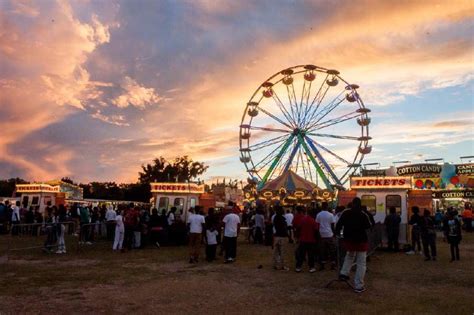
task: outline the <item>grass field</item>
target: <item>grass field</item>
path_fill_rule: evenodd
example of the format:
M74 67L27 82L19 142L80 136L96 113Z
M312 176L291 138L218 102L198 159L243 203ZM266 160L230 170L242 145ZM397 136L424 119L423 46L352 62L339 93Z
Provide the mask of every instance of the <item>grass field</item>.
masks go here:
M100 243L79 249L71 236L68 240L68 254L59 256L43 254L38 249L9 252L8 258L3 254L10 237L0 236L0 245L0 314L37 313L182 313L240 313L293 314L315 313L328 314L377 314L381 313L400 314L474 314L474 235L465 235L461 245L461 261L450 263L447 244L438 239L439 260L426 262L421 255L411 256L378 252L369 260L366 281L367 292L356 294L343 283L336 282L328 289L323 287L336 276L334 271L320 271L310 275L306 269L300 275L294 272L293 246L289 245L287 262L292 271L276 271L271 268L271 248L246 244L242 238L238 245L237 261L231 265L222 264L221 260L211 263L201 262L195 266L187 264L187 247L150 248L124 253L113 253L108 244ZM29 246L36 241L27 238L10 243L11 248Z

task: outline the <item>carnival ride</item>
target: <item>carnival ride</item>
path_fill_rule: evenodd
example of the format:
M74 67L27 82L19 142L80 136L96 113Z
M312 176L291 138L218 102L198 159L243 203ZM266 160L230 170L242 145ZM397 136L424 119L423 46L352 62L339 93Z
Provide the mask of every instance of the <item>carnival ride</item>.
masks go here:
M359 86L348 82L341 77L339 71L328 69L313 65L300 65L285 69L271 76L258 87L250 98L244 110L240 127L240 161L244 164L250 176L257 184L257 189L261 188L268 182L290 170L317 185L324 185L331 193L335 189L342 189L349 178L360 166L365 155L371 152L369 129L370 119L368 115L370 111L364 104L358 92Z

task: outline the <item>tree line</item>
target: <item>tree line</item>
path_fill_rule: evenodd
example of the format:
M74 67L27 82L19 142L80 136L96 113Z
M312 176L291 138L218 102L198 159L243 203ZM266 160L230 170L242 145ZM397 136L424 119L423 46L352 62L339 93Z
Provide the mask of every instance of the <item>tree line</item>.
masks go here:
M141 170L138 173L138 177L137 182L133 183L100 182L78 183L68 177L61 178L61 181L79 186L83 189L83 197L86 199L98 199L121 200L148 202L151 197L150 186L150 182L181 182L194 181L208 169L208 166L201 162L194 161L186 155L172 160L168 160L161 156L155 159L150 163L141 166ZM26 180L21 178L12 178L0 180L0 196L5 197L11 197L15 192L15 184L25 184L30 183Z

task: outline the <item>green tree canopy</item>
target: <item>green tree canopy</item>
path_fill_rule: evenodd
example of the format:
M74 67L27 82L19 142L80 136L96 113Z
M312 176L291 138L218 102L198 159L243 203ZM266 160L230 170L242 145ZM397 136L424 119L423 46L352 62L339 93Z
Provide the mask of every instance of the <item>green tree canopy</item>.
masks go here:
M148 184L151 182L183 182L195 179L206 171L208 167L203 163L194 161L187 156L177 157L171 162L162 157L157 158L153 160L152 164L142 165L142 170L139 174L139 182Z

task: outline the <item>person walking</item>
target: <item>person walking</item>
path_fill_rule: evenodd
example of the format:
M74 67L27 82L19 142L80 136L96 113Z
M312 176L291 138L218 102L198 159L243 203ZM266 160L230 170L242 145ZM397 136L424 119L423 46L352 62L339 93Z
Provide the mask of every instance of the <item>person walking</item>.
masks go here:
M263 244L263 235L265 228L265 218L263 212L263 211L260 207L256 209L256 213L254 217L255 224L254 227L254 244Z
M190 215L188 219L189 240L190 252L189 263L198 263L200 251L200 246L201 244L203 231L205 230L205 218L202 214L199 206L197 206L193 209L189 209Z
M55 219L56 225L57 240L58 246L56 253L57 254L66 254L65 232L66 228L65 224L66 220L66 209L64 205L60 203L59 207L58 212Z
M118 212L115 218L115 232L113 248L114 251L123 250L123 243L124 239L125 229L124 223L122 215L122 210L118 210Z
M431 218L431 213L428 209L424 209L424 214L422 218L421 235L424 252L425 257L425 261L429 261L431 260L436 261L437 252L436 243L436 231L434 221L432 217Z
M318 213L316 217L316 221L319 225L319 233L321 237L320 250L319 260L320 266L320 270L324 270L324 265L327 259L331 264L331 269L334 270L336 266L336 249L334 237L334 231L336 220L335 216L329 211L327 202L322 202L321 207L321 212Z
M319 229L319 225L314 218L314 215L311 210L307 215L304 215L301 219L295 220L294 225L295 233L295 237L297 241L297 248L295 254L296 258L296 262L295 271L299 273L302 269L303 262L307 256L307 260L310 274L316 272L315 265L316 237ZM296 210L301 214L302 207Z
M421 243L420 239L421 235L421 231L422 219L420 215L419 214L419 207L417 206L413 206L412 209L412 214L408 223L412 227L411 232L411 242L412 247L411 251L407 252L408 255L415 254L418 252L422 255Z
M394 207L390 207L389 211L389 215L386 216L384 223L386 229L388 242L388 250L390 251L399 252L399 244L398 240L399 236L399 229L401 220L400 216L396 213L396 208Z
M366 259L368 248L368 241L367 230L372 227L372 224L368 214L362 211L361 199L357 197L352 200L352 206L350 209L344 210L336 225L336 232L339 236L341 230L343 230L343 245L346 250L346 254L342 268L339 275L340 280L349 280L349 274L355 258L356 260L356 271L354 281L355 286L354 290L357 294L365 291L364 281L366 269Z
M109 205L105 214L107 240L112 241L114 237L114 230L116 215L116 213L113 207L113 205Z
M283 208L278 205L275 208L275 215L272 221L274 229L273 246L273 268L277 270L282 270L286 271L290 269L285 265L285 257L286 241L288 237L288 231L287 222L285 217Z
M224 239L223 244L224 242L225 258L225 263L230 263L234 262L236 258L237 248L237 238L240 231L240 219L238 215L233 210L229 210L231 211L226 215L224 217L222 221L224 224Z
M289 243L294 243L293 222L294 216L290 209L289 208L286 212L285 216L284 214L286 220L288 231L288 237Z
M20 218L20 201L16 201L15 205L11 208L12 212L11 213L11 234L14 235L18 235L19 233L19 228L15 225L20 224L21 219Z
M459 244L462 239L461 224L457 218L458 212L451 209L448 213L443 223L443 227L445 238L450 245L451 258L450 263L456 260L460 260L459 248Z

